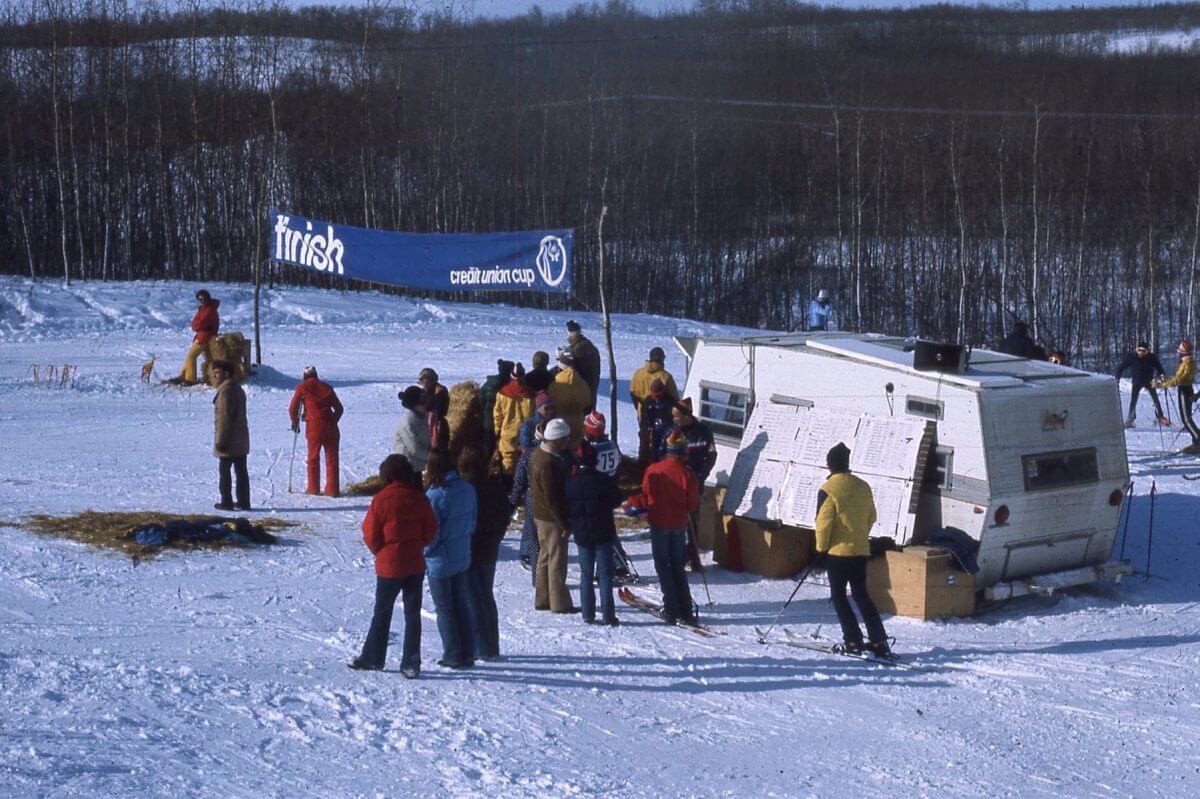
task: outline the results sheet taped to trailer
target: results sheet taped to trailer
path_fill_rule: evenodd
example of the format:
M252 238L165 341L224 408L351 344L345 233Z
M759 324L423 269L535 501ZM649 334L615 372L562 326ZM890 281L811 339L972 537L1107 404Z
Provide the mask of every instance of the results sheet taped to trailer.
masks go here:
M829 476L824 460L829 449L841 441L851 449L851 471L871 485L878 518L873 534L893 536L901 544L911 537L914 525L923 445L928 446L925 421L919 419L882 417L820 408L765 403L756 407L747 423L722 506L724 514L812 529L815 525L819 488Z
M334 276L417 289L453 291L507 291L570 292L572 276L573 231L569 229L468 234L424 234L373 230L319 221L276 210L268 211L269 234L268 247L270 260Z

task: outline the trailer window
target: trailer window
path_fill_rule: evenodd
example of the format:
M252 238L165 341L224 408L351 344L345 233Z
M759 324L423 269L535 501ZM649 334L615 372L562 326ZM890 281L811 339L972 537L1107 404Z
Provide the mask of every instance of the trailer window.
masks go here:
M1099 478L1096 448L1082 449L1023 456L1022 460L1025 486L1027 491L1043 490L1098 482Z
M740 441L746 424L749 395L730 387L701 384L699 418L710 427L714 435L722 436Z
M906 397L906 412L910 415L936 420L941 420L944 415L944 404L942 401L912 396Z

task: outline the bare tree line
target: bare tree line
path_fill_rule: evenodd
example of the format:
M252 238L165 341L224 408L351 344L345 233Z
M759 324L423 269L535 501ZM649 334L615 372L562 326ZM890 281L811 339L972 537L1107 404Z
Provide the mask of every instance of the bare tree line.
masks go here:
M1103 52L1106 33L1142 27L1200 25L1200 6L1038 12L933 8L914 11L824 11L787 2L702 2L690 13L651 19L620 3L500 22L422 16L402 5L292 10L262 3L161 5L123 0L37 0L4 5L0 26L0 100L8 110L1 131L0 269L41 278L249 280L262 256L264 209L273 206L344 224L433 233L577 226L576 295L565 301L599 309L596 223L604 206L609 308L774 328L797 327L799 308L821 287L833 292L842 326L986 344L1024 318L1039 338L1083 365L1103 368L1134 341L1194 336L1200 214L1200 53L1163 50L1121 55ZM275 280L328 284L321 275L291 269L274 273ZM562 303L560 298L515 295L498 298L527 305Z

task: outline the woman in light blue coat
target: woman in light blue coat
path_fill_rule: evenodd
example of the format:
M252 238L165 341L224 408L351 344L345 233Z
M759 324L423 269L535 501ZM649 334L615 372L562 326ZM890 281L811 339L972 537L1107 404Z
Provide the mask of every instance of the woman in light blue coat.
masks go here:
M426 471L427 495L438 521L438 536L424 551L430 593L435 605L438 629L443 643L443 657L437 662L441 666L454 669L474 666L474 632L470 616L468 570L471 564L471 541L476 527L477 505L475 489L457 474L452 456L444 450L435 450L430 456Z

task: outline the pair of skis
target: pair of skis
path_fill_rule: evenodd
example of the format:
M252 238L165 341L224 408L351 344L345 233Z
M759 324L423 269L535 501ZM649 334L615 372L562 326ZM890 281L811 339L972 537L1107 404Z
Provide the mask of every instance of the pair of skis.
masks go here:
M653 616L661 621L667 621L663 606L636 594L626 586L622 586L618 591L618 597L626 604L638 610ZM673 623L678 627L705 638L711 638L725 635L727 634L698 623L692 624L676 619Z

